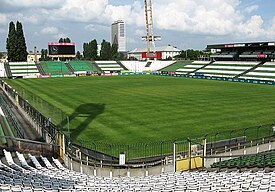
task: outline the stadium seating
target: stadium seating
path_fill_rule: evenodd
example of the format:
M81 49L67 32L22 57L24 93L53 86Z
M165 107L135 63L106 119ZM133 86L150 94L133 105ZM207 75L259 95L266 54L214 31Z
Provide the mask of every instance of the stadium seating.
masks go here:
M123 70L123 68L115 61L95 61L95 62L102 71L107 73L110 72L118 72Z
M69 63L74 71L79 72L79 71L86 72L90 72L94 71L99 72L99 70L94 66L93 65L91 62L87 61L70 61Z
M261 66L255 69L240 77L240 78L249 79L254 79L267 80L274 81L275 79L275 62L266 62Z
M190 64L190 61L178 61L160 70L163 72L174 72L178 69L182 68L186 65Z
M136 61L121 61L122 64L131 72L143 72L144 67L145 69L146 62Z
M42 62L41 65L46 74L53 75L69 74L71 73L68 69L64 62L53 61L50 61L46 62Z
M216 61L210 65L197 71L198 73L202 73L204 76L208 76L227 77L234 77L250 69L259 63L260 62L251 62L233 61Z
M268 167L272 168L275 167L275 153L274 149L273 151L264 152L253 155L249 155L237 158L217 162L211 165L212 168L251 168L255 167L262 168Z
M195 171L176 172L164 173L157 175L153 175L141 177L102 177L87 175L66 169L57 159L53 159L53 164L51 164L47 158L40 156L45 167L40 164L35 156L28 155L35 167L29 166L23 154L16 152L20 165L18 165L14 162L13 157L10 152L4 150L6 164L0 161L0 191L61 191L71 191L129 191L138 192L145 191L176 191L233 191L237 192L260 191L275 191L275 172L273 171L268 172L262 171L246 171L242 172L236 171L227 172Z
M17 77L20 76L24 77L29 76L35 76L40 75L40 74L35 63L33 62L9 62L10 69L13 77Z
M148 65L144 67L143 71L145 71L148 72L146 71L152 72L160 70L176 62L174 61L149 61L151 62L150 65Z
M176 74L188 74L193 72L199 69L200 68L201 68L210 63L210 61L193 61L192 63L188 64L187 64L182 68L180 68L176 70Z

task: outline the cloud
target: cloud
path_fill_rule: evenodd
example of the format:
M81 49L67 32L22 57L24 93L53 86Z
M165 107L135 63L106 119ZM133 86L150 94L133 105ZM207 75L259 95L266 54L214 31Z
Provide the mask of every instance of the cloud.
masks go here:
M84 29L88 31L95 31L96 30L95 25L91 24L89 24L85 26Z
M257 5L252 5L248 7L246 7L244 11L247 13L250 13L254 11L258 10L259 6Z
M133 38L128 37L126 40L127 44L138 44L138 41L137 41Z
M234 5L237 5L236 1L225 0L221 0L217 2L217 0L207 1L194 1L188 0L184 1L178 0L173 1L169 0L166 4L156 4L155 9L155 25L161 29L172 30L184 31L192 33L196 33L222 35L229 34L236 23L238 23L242 17ZM217 3L219 5L217 8Z
M261 17L261 16L256 15L249 18L251 19L242 24L239 24L238 28L237 29L238 35L245 36L243 37L250 38L257 38L263 36L267 31L266 32L263 28L263 23L264 23Z
M140 30L142 29L138 29L136 30L135 31L135 35L140 36L140 37L145 36L146 31L144 30L146 29Z
M7 15L2 13L0 13L0 25L2 25L6 24L7 20Z
M5 30L1 28L0 29L0 34L2 34L6 33L6 30Z
M64 0L29 0L3 0L1 1L2 7L6 7L10 8L7 10L11 10L13 9L17 10L19 8L56 8L61 7L64 1Z
M57 39L69 37L68 36L66 33L59 33L52 36L56 39Z
M46 27L41 30L42 35L43 34L46 34L55 35L59 33L59 29L56 27L50 26L52 27Z
M61 8L53 10L49 13L48 14L51 19L58 20L62 20L80 22L91 22L91 20L95 20L97 19L102 22L102 14L104 13L105 9L105 8L108 4L108 0L66 0L63 4Z

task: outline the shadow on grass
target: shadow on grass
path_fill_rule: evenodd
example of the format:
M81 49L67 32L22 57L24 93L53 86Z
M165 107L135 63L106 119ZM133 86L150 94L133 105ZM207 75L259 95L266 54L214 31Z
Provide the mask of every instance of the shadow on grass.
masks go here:
M70 115L69 116L69 120L70 122L74 120L75 118L80 117L85 117L85 120L80 123L77 127L73 127L73 129L70 129L70 136L72 140L74 140L80 135L82 131L86 129L89 124L99 115L103 113L105 109L105 104L98 104L91 103L87 104L83 104L77 107L74 112ZM62 131L66 131L68 130L67 126L68 122L68 119L66 118L62 120L62 121L58 126L62 128Z

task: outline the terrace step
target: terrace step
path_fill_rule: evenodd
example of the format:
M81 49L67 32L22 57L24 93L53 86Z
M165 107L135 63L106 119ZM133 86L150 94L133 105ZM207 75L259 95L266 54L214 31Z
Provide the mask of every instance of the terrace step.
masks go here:
M188 75L192 73L194 73L201 69L205 68L205 67L210 65L214 63L216 61L211 61L210 63L206 64L201 67L197 68L193 71L191 71L185 74L187 74Z
M240 74L237 75L233 78L239 78L239 77L244 75L250 72L259 67L263 65L266 61L261 61L260 63L249 69Z

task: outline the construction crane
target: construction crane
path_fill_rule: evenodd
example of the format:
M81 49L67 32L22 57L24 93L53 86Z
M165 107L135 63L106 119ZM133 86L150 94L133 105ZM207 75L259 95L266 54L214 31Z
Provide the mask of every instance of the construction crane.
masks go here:
M146 36L142 38L145 40L146 40L147 46L147 54L154 53L155 53L155 41L161 39L160 36L154 36L153 19L153 15L152 10L153 12L152 5L152 0L144 0L145 15L146 27Z

